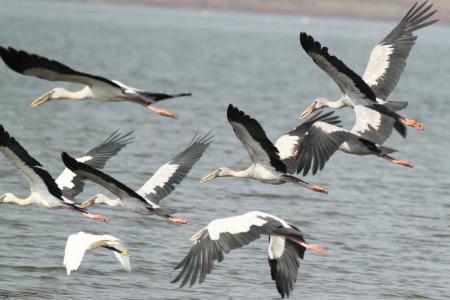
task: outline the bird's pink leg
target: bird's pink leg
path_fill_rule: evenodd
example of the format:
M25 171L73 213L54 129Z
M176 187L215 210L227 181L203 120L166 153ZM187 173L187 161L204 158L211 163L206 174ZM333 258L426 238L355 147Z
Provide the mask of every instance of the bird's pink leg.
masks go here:
M308 250L316 252L323 255L327 254L327 250L322 247L318 245L313 245L305 243L298 243L307 249Z
M286 237L293 241L302 246L308 250L316 252L320 254L327 254L327 250L324 248L318 245L314 245L306 243L304 240L294 236L288 236Z
M175 216L169 216L166 218L172 222L179 224L189 224L191 223L187 220L183 218Z
M159 115L171 118L176 119L176 115L173 113L165 109L160 109L156 108L151 105L147 105L147 108L152 111L159 114Z
M94 220L102 222L107 223L109 222L107 218L105 216L101 215L92 214L88 213L84 213L82 214L89 218Z
M80 211L72 207L71 208L72 210L85 216L91 219L98 221L107 223L109 222L107 218L105 216L101 215L92 214L87 212Z
M422 131L423 129L424 131L424 125L421 123L413 119L405 118L403 117L401 120L405 125L410 127L415 128Z
M410 168L414 168L414 166L408 162L404 160L399 160L395 159L392 157L386 154L382 155L381 157L396 164L404 166Z

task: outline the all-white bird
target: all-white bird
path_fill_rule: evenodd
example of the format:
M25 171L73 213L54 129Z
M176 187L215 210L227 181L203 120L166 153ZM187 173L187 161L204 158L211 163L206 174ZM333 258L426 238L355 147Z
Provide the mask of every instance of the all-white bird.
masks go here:
M76 271L79 267L87 250L94 250L100 248L104 248L112 251L125 270L131 273L130 261L129 259L130 253L126 248L123 242L119 239L110 235L96 235L83 232L79 232L76 234L71 234L68 238L66 244L63 265L66 267L67 275L70 275L72 271Z
M437 11L430 11L433 4L427 5L426 1L420 5L414 4L394 29L373 48L366 69L362 78L354 72L336 57L329 54L326 47L322 48L319 43L305 33L300 33L300 42L302 47L318 66L328 74L338 85L343 95L339 100L333 101L323 98L317 98L299 117L304 117L317 109L326 107L333 108L351 107L355 109L356 122L366 131L366 138L371 137L373 142L382 143L389 136L393 126L405 137L406 131L403 124L422 130L424 125L414 120L406 118L394 112L406 107L408 103L399 101L385 101L397 84L406 65L406 61L417 38L413 32L436 22L438 20L429 20Z
M78 212L90 218L100 221L107 221L104 216L90 214L84 209L75 204L72 199L83 190L83 179L66 169L61 174L55 182L50 174L43 168L41 164L28 154L28 153L13 137L11 137L0 124L0 150L8 160L28 182L32 193L26 198L19 198L9 192L0 197L0 203L14 203L20 205L29 205L33 203L46 208L53 208L66 207ZM131 142L130 133L120 135L115 132L102 143L77 159L93 165L102 168L108 159L113 156L129 143Z
M222 262L224 255L234 249L242 247L257 239L262 235L269 235L268 258L272 278L276 283L277 290L282 297L289 296L294 288L300 264L298 258L303 259L305 250L310 250L323 254L327 251L320 246L308 244L304 239L303 234L300 230L277 217L263 212L254 211L244 214L226 218L216 219L193 235L191 239L194 243L186 257L174 269L182 268L179 274L172 282L177 282L181 280L181 287L189 283L191 287L197 281L201 284L212 270L214 261Z
M160 167L154 174L136 193L143 197L153 209L162 209L159 205L161 200L167 196L175 189L176 185L181 183L193 166L201 157L212 141L212 136L207 134L203 136L195 136L184 150L176 155L173 159ZM148 213L147 206L143 207L140 205L136 206L135 201L131 202L123 202L120 197L112 199L103 194L98 194L83 202L80 206L84 208L94 204L104 204L110 206L117 206L129 208L136 211ZM180 222L182 219L173 219L173 217L168 220ZM170 211L165 212L170 213Z
M318 170L322 170L325 164L336 150L340 150L348 154L361 155L374 155L383 158L396 164L402 165L406 167L414 168L409 162L402 160L397 160L389 155L397 150L377 144L365 138L359 134L357 125L350 131L338 126L324 122L319 121L314 123L308 123L305 127L307 134L303 140L301 146L302 151L300 152L297 172L303 171L303 175L306 175L312 167L312 173L315 174Z
M275 184L294 183L316 192L327 193L326 189L318 185L312 186L308 183L289 174L287 165L292 164L292 160L287 157L291 154L286 154L284 162L280 157L280 151L267 137L263 129L257 121L230 104L227 110L227 118L235 133L238 138L247 150L250 156L251 164L247 169L239 171L232 170L226 167L222 167L205 176L201 181L206 182L218 177L234 177L254 179L264 183ZM281 146L284 142L280 141L279 146L285 152L286 146ZM295 170L296 166L292 167L288 168Z
M28 205L34 203L42 207L49 208L57 208L64 207L68 208L94 220L106 222L108 220L103 216L90 214L72 201L64 197L61 190L55 182L51 175L44 169L41 164L28 154L28 152L13 138L4 130L3 126L0 125L0 150L10 163L15 166L21 175L27 180L31 190L31 195L23 200L10 193L6 193L0 197L0 203L5 203L12 202L21 205Z
M130 101L145 106L150 110L166 117L176 118L173 113L165 109L159 109L151 106L157 102L166 99L184 96L191 96L191 93L168 94L151 92L131 87L117 81L94 75L77 71L57 61L53 60L34 54L30 54L22 50L17 50L11 47L6 48L0 47L0 55L7 66L20 74L32 76L51 81L62 81L85 85L83 89L73 92L67 90L63 88L55 88L45 93L32 102L31 106L37 106L45 103L51 100L90 100L94 99L102 101Z

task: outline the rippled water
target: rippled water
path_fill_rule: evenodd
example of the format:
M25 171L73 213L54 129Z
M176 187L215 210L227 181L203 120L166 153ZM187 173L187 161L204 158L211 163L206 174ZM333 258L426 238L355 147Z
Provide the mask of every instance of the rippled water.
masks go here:
M413 171L373 157L354 157L339 153L332 158L323 172L306 180L327 186L331 193L325 197L293 185L273 186L251 181L226 178L200 185L199 179L210 171L223 165L239 169L249 163L247 154L234 135L225 118L225 107L231 102L258 119L273 139L297 124L297 115L316 96L335 98L339 95L336 85L299 50L298 33L304 30L314 35L357 71L363 71L371 48L393 27L394 23L159 9L140 7L53 2L2 0L0 12L0 41L3 46L10 45L58 59L76 68L121 80L137 87L174 92L193 91L194 97L166 101L159 105L179 114L177 122L157 116L137 105L126 103L115 104L58 102L31 109L29 102L56 84L15 74L0 63L0 121L55 177L63 166L58 154L63 150L76 155L97 144L115 129L135 130L136 140L107 165L107 171L136 189L161 165L186 145L195 132L215 131L216 141L178 189L163 204L180 209L178 214L192 220L191 226L177 226L155 218L142 216L119 209L98 207L95 211L109 216L111 224L100 224L63 210L0 204L0 297L72 299L211 299L215 298L262 299L279 297L270 276L264 238L228 255L201 286L180 289L169 282L177 273L172 269L190 248L190 235L213 219L254 210L262 210L280 216L303 230L310 241L329 248L329 256L306 254L292 299L450 299L449 219L450 215L448 161L450 145L448 130L450 62L446 59L450 48L449 27L438 25L422 30L406 71L391 98L411 101L405 114L425 122L426 130L420 133L410 129L407 141L395 134L386 144L401 150L397 157L411 161L416 167ZM101 250L87 254L79 270L67 278L62 263L67 235L81 230L115 235L126 241L132 253L132 274L124 272L109 252ZM29 193L24 181L2 157L0 163L0 192L12 192L24 197ZM102 190L90 183L80 200ZM347 127L353 123L351 111L340 110Z

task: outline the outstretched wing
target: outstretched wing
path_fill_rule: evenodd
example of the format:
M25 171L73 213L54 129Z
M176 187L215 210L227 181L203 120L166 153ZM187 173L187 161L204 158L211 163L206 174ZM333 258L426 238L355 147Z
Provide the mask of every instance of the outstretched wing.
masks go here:
M359 105L354 106L355 116L355 123L350 133L353 133L376 144L382 145L387 138L391 135L395 123L395 119L380 113L377 111L367 107Z
M439 20L429 20L436 12L436 10L430 11L433 4L427 5L427 0L418 6L417 2L412 6L403 18L394 29L373 48L365 71L363 77L364 81L370 86L378 98L386 99L398 83L400 77L406 65L406 61L413 46L417 38L414 34L414 31L432 24Z
M271 277L276 282L276 286L278 291L282 297L289 296L293 289L297 278L298 271L300 266L300 262L298 258L303 259L306 248L280 235L270 235L269 239L268 256L268 260L271 271Z
M30 54L22 50L17 50L11 47L5 48L0 46L0 55L6 65L14 71L24 75L34 76L45 80L54 81L63 81L93 86L105 85L109 87L120 89L118 85L111 80L98 76L90 74L79 72L57 61L53 60L34 54Z
M289 174L294 174L296 171L298 166L300 154L302 150L303 141L309 130L312 125L316 122L321 121L329 124L336 125L340 124L340 120L338 116L332 116L333 112L321 113L323 112L319 110L309 115L302 123L292 130L278 138L274 146L279 150L279 154L282 161L286 164Z
M103 169L106 163L109 159L117 154L120 150L133 141L134 137L130 136L133 132L132 131L124 134L120 134L117 129L102 143L76 159L77 161L82 162L92 167L99 169ZM67 168L55 179L58 186L62 191L65 198L74 199L77 195L83 191L84 185L84 178L79 176L78 176Z
M102 186L107 189L123 201L124 206L128 207L132 209L136 207L147 209L153 209L153 204L145 199L130 188L124 184L99 170L92 167L88 165L78 161L71 157L66 153L62 152L61 156L64 163L71 171L78 175L86 178Z
M280 172L286 173L287 169L283 161L281 161L278 150L267 137L263 129L257 121L244 113L230 103L227 110L227 118L235 133L238 138L247 150L253 163L259 163L271 167Z
M207 227L199 231L193 238L195 241L188 254L174 269L182 268L179 274L172 282L172 284L181 280L181 287L189 283L191 287L198 278L198 282L202 283L206 277L213 269L214 260L220 262L224 259L224 254L234 249L242 247L259 238L263 234L269 234L278 227L281 226L281 222L277 219L271 217L270 215L258 212L251 212L246 214L227 218L217 219L209 223Z
M130 259L128 255L126 256L121 254L114 250L114 254L117 259L126 271L131 272L131 270ZM123 253L123 252L128 251L124 243L120 240L112 236L108 236L111 237L107 243L108 246L113 247Z
M64 259L63 264L66 267L67 275L70 275L71 272L77 270L81 263L83 259L85 252L89 249L91 245L95 243L102 242L102 239L99 239L98 236L82 232L78 232L77 234L71 234L68 238L66 243Z
M374 93L371 89L361 77L348 67L340 60L335 56L329 55L327 47L322 47L320 43L314 40L314 38L303 31L300 35L300 44L304 50L322 70L326 72L337 84L343 94L348 96L354 104L371 105L376 103L376 97Z
M211 143L213 137L208 133L200 137L194 136L188 147L178 154L173 159L162 166L156 172L137 192L139 194L154 203L157 204L175 189L175 185L181 183L193 166L201 157Z
M56 198L63 202L61 189L59 189L51 175L45 170L39 162L29 155L29 153L12 137L5 131L4 127L0 124L0 150L6 158L18 171L27 181L32 192L48 192Z
M299 164L297 172L301 172L303 169L303 175L306 175L312 167L312 173L315 174L319 169L322 170L325 164L332 155L346 139L349 133L349 132L342 128L337 126L322 122L315 122L310 128L303 142L303 148L300 154Z

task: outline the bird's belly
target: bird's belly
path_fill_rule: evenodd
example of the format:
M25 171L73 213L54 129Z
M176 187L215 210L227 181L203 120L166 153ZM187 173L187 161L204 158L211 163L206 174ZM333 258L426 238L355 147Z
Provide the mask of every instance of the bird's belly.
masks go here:
M123 93L121 93L121 91L113 89L109 90L110 89L106 90L102 88L94 88L96 87L92 88L92 95L91 93L92 98L97 100L104 101L124 101L123 97L124 97Z
M41 207L48 208L53 208L60 207L63 205L62 202L51 195L50 194L46 195L34 194L32 195L33 199L32 202L36 204Z
M274 184L279 184L283 183L280 180L280 176L279 176L270 170L265 167L260 165L257 165L253 168L252 173L252 177L257 180L265 183Z
M358 155L367 155L371 154L371 151L363 144L359 142L349 142L345 141L347 142L342 143L339 148L342 151L349 154Z
M136 199L132 198L128 199L121 199L124 207L127 209L137 213L149 213L149 211L146 204Z

